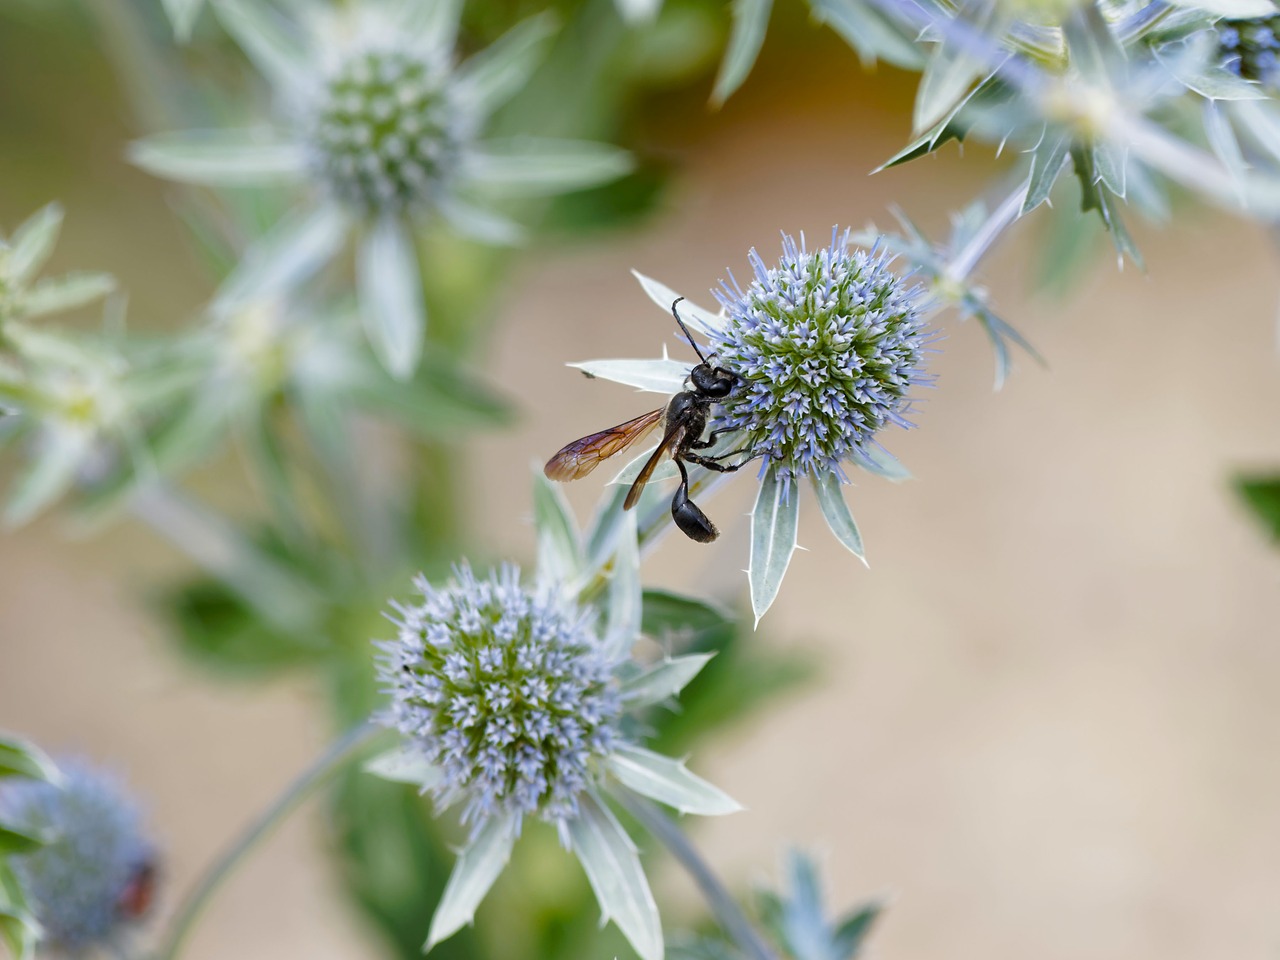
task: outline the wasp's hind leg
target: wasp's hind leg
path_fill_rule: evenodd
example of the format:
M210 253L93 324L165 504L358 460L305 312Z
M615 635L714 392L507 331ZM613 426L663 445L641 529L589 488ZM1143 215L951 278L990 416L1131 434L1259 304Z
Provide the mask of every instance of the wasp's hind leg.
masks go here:
M743 451L730 451L718 456L710 457L690 452L686 452L683 459L689 462L713 471L721 473L728 473L735 472L755 457L749 457L736 463L728 464L720 462L723 458L736 455Z
M684 462L678 458L675 461L681 475L681 482L673 497L671 508L673 519L678 528L689 538L698 542L707 543L714 541L718 536L718 530L710 520L689 497L689 478Z

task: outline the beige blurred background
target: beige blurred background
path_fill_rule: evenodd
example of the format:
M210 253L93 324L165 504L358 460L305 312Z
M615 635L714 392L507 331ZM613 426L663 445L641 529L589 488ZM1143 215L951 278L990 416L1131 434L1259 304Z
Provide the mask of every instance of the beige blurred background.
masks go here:
M880 893L895 899L874 940L874 955L915 960L1247 960L1280 956L1280 558L1234 503L1225 482L1235 467L1280 463L1280 356L1276 355L1276 256L1259 229L1196 213L1175 230L1137 230L1150 271L1117 270L1107 253L1069 299L1055 304L1026 296L1037 224L1022 224L984 268L999 307L1049 358L1049 370L1022 358L1007 389L993 394L991 353L978 327L946 319L938 385L921 409L919 430L886 438L918 478L901 486L866 477L850 495L869 547L869 571L843 552L813 515L802 518L802 546L760 642L806 648L826 664L819 683L700 752L694 764L748 806L748 813L696 827L710 858L738 883L771 875L789 843L821 852L837 904ZM652 131L653 147L684 165L669 208L646 230L594 247L531 254L506 293L500 345L491 371L526 411L519 428L477 444L471 511L497 549L530 553L525 466L574 436L638 413L649 400L564 369L564 360L654 354L670 327L627 273L634 266L697 299L755 244L770 258L780 228L823 236L833 223L888 222L886 204L897 201L935 231L980 188L989 169L980 154L945 156L871 179L864 174L902 143L909 83L901 75L862 75L849 57L770 61L721 113L675 111ZM316 752L325 736L317 696L304 685L234 686L199 675L172 655L143 600L175 572L176 559L135 527L76 542L55 519L0 537L0 726L118 765L149 801L172 883L182 885ZM99 86L59 93L79 100L80 117L24 114L21 89L0 94L0 217L8 227L52 196L71 211L57 265L112 269L126 282L140 326L168 322L193 308L207 292L156 187L119 163L127 128L103 65ZM222 896L192 946L190 958L376 957L376 949L334 893L313 823L301 817L263 849ZM652 582L730 590L742 582L751 480L743 476L707 508L727 534L710 548L670 539L646 564ZM667 870L658 879L670 923L699 909L682 878ZM571 492L584 512L599 490L585 482ZM6 85L33 65L0 65Z

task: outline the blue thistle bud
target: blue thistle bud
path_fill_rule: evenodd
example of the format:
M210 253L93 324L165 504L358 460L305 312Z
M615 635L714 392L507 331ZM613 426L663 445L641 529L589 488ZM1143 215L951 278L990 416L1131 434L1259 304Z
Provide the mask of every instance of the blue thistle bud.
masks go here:
M359 52L345 61L324 84L309 137L314 166L338 198L364 212L386 211L397 212L432 199L455 169L464 145L462 115L452 90L450 65L418 52L392 49Z
M464 564L444 587L435 587L421 577L414 583L423 600L412 606L396 605L399 639L383 645L379 674L392 699L388 723L401 732L441 774L431 790L440 807L464 803L463 820L478 831L492 816L535 814L560 826L577 816L579 796L597 776L596 765L610 754L620 739L618 727L622 706L612 662L604 655L594 612L548 587L532 590L522 585L518 568L508 564L481 580Z
M59 765L65 776L62 785L26 780L5 788L0 797L6 820L26 832L47 836L48 843L31 853L13 857L11 864L50 946L68 955L79 955L97 947L115 947L132 926L149 911L154 877L154 852L144 836L137 806L115 779L97 769L73 762Z
M1277 54L1280 50L1280 16L1251 19L1221 20L1216 26L1220 54L1226 67L1244 79L1256 81L1271 87L1280 87L1280 63L1277 59Z
M931 338L921 315L923 288L894 273L888 253L852 247L850 232L833 229L831 245L813 253L784 233L783 254L776 266L767 266L754 249L749 254L755 277L745 291L733 279L714 293L726 312L722 327L711 331L715 363L735 373L743 383L723 404L711 429L741 432L738 448L763 457L789 478L840 470L845 460L865 461L875 434L890 423L909 428L910 388L933 379L922 372L926 347Z

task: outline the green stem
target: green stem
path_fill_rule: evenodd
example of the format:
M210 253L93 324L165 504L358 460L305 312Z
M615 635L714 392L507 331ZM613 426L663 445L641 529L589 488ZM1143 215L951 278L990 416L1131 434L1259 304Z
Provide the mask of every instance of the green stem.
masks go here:
M777 956L768 945L706 862L675 823L653 803L625 790L616 790L612 794L632 816L665 846L687 872L699 888L721 927L738 945L750 960L778 960Z
M239 837L209 868L175 913L160 947L152 960L175 960L190 934L214 895L243 859L304 801L327 783L349 763L365 751L385 730L367 722L352 730L336 742L291 784L286 791L245 830Z

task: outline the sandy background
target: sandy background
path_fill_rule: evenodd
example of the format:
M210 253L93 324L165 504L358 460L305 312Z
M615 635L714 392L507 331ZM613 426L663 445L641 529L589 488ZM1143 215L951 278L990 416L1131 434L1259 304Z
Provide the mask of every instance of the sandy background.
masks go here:
M1138 230L1151 270L1115 272L1109 258L1062 304L1025 299L1035 223L1020 227L984 270L999 305L1051 361L1047 371L1023 359L1005 391L992 394L990 352L978 327L947 322L938 382L913 432L888 439L918 479L899 486L866 477L851 496L869 548L870 571L842 552L810 509L797 558L761 642L805 647L827 665L821 683L701 753L695 764L751 809L698 829L701 842L726 874L746 880L771 872L789 842L821 851L837 902L889 891L897 900L875 939L876 955L917 960L1209 960L1277 957L1280 948L1280 560L1233 502L1224 482L1234 468L1280 461L1275 259L1261 232L1200 214L1173 231ZM719 115L676 115L654 143L686 164L670 207L648 230L603 247L531 256L507 294L494 372L526 410L520 428L477 445L473 513L487 516L491 543L526 556L530 545L523 465L587 430L634 415L648 402L615 385L586 381L559 365L570 358L654 354L669 328L626 271L633 266L696 298L754 245L774 255L778 228L824 235L834 222L888 221L884 205L896 200L934 229L982 183L983 161L948 156L871 179L863 174L900 144L903 85L853 73L844 63L806 63L771 84L759 79ZM173 882L182 884L315 753L324 734L306 686L234 687L198 676L173 658L139 597L174 570L174 559L136 528L72 543L55 521L0 537L0 726L117 764L149 799ZM24 114L14 91L0 96L4 223L11 225L48 197L62 196L72 213L58 264L113 268L132 289L135 316L179 316L205 292L154 187L118 163L123 127L111 116L87 138L74 122ZM376 951L335 897L309 821L293 822L227 889L194 943L190 958L375 957ZM669 540L647 564L652 581L733 588L745 563L749 478L706 505L727 534L711 548ZM681 877L659 878L673 917L693 909ZM580 483L573 496L584 511L598 490Z

